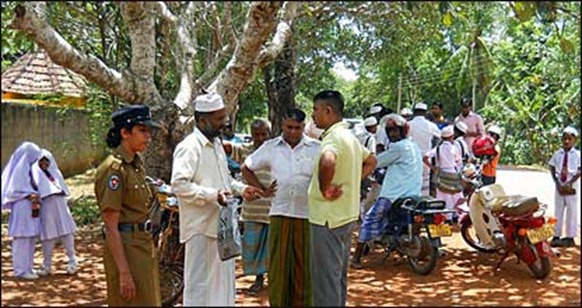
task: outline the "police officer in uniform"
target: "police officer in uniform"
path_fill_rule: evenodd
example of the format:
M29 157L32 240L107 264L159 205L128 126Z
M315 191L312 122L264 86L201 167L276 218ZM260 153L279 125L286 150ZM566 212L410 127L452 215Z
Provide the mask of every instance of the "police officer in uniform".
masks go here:
M154 197L145 180L146 174L142 159L139 153L145 151L151 139L151 129L158 126L151 119L149 107L141 105L131 105L113 113L112 118L114 125L109 131L107 137L107 146L114 149L96 171L95 193L105 225L104 230L105 240L104 257L107 285L107 302L109 306L161 306L158 263L151 235L151 223L148 219L148 210Z

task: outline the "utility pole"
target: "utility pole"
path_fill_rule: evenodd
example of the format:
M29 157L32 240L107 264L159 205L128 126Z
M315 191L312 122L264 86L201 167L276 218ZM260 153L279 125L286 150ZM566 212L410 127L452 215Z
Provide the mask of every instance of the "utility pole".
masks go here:
M399 73L399 77L398 92L397 110L397 113L400 114L401 108L401 102L402 84L402 75L403 74Z
M473 81L472 92L472 110L475 111L476 105L476 90L477 84L476 77Z

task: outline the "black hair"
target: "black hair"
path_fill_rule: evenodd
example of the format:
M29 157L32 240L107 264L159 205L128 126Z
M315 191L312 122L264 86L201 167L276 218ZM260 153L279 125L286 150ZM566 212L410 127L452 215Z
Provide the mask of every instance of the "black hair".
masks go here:
M438 106L442 111L444 107L442 103L440 102L436 102L432 104L434 105L432 106Z
M313 99L314 102L321 101L330 106L335 113L341 116L343 116L344 103L344 99L342 95L339 91L333 90L325 90L316 94Z
M466 98L462 98L460 102L460 105L463 106L468 104L469 106L472 102L472 99L469 97L464 97Z
M107 134L106 139L107 146L110 148L114 148L118 147L121 143L122 139L121 135L121 131L122 129L126 129L130 132L134 126L139 124L141 123L136 123L132 121L132 122L120 124L120 125L115 124L112 128L110 128Z
M303 122L305 120L306 116L305 112L298 108L291 108L286 111L283 116L283 120L291 119L295 120L299 122Z
M388 107L389 108L383 108L381 112L380 111L380 116L381 118L386 115L388 115L394 113L394 110L393 109Z

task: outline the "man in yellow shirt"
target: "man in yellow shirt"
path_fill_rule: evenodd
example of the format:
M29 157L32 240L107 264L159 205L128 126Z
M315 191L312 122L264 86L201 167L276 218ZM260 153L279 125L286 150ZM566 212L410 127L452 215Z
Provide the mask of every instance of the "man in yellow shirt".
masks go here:
M314 98L313 120L318 128L324 129L319 157L315 162L313 175L308 192L309 204L309 219L311 232L312 278L314 302L315 307L330 306L340 307L346 305L347 291L347 272L349 261L350 242L353 229L359 214L360 180L371 174L376 165L376 157L368 151L348 129L346 124L342 122L343 116L344 101L340 91L326 90L317 94Z

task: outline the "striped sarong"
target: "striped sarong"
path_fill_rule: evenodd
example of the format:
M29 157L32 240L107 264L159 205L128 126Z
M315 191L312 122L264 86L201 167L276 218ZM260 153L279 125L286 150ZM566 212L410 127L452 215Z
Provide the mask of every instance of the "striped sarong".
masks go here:
M275 307L290 306L298 307L313 306L313 297L310 264L310 227L308 219L304 219L280 216L271 216L270 221L269 244L269 285L268 292L270 305Z
M269 225L264 223L254 222L244 222L244 234L242 240L242 251L243 271L244 275L258 275L266 273L268 269L268 252L269 254L268 245Z

